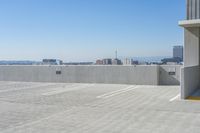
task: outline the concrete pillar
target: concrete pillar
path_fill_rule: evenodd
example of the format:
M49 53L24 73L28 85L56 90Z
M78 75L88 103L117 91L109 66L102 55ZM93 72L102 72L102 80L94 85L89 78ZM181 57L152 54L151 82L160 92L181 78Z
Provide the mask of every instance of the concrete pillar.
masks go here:
M184 35L185 39L183 40L185 41L184 48L184 67L197 66L199 65L200 60L199 58L200 52L199 48L200 49L199 45L200 39L199 41L200 35L200 28L198 27L187 27L189 28L185 28L184 33L185 31Z
M200 66L199 68L200 60L200 27L198 26L190 26L192 27L187 26L189 27L184 27L184 66L181 71L181 98L184 99L185 99L190 96L198 89L200 89Z
M191 96L196 90L200 89L200 43L200 0L187 0L187 20L180 21L179 24L181 26L184 28L184 66L181 71L181 98L185 99L186 98L189 96Z

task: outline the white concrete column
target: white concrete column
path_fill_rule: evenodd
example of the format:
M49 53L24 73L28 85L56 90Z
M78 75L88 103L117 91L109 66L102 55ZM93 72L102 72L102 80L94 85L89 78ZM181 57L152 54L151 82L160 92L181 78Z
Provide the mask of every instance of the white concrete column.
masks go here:
M199 57L200 53L199 50L200 52L199 48L200 49L199 45L200 39L199 40L200 32L200 28L198 27L188 27L190 28L185 28L185 38L184 55L184 67L197 66L198 66L200 61Z

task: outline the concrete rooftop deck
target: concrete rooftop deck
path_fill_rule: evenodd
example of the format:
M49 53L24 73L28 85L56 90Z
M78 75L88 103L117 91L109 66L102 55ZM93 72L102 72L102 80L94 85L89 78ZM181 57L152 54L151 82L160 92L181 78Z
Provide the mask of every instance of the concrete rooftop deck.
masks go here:
M179 100L179 86L156 86L122 85L92 84L86 84L38 83L12 82L6 82L0 81L0 133L199 133L200 129L200 102L194 101L183 101Z

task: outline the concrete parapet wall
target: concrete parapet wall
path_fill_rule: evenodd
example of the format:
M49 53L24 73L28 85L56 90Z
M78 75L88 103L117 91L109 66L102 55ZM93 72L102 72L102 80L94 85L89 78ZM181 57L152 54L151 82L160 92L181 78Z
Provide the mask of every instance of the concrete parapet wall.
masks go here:
M165 71L167 71L167 66L160 67L160 66L155 65L153 66L0 66L0 80L5 81L16 81L39 82L52 82L75 83L96 83L119 84L127 84L150 85L157 85L161 84L166 85L164 84L177 85L178 81L173 81L173 77L172 79L170 74L169 76ZM175 75L175 78L178 80L178 75ZM56 72L61 72L61 74L56 74ZM177 66L177 70L178 72L178 68Z
M195 90L199 88L200 87L199 83L200 79L200 67L198 66L194 66L192 67L185 67L181 69L181 98L184 99L191 95L191 94L195 92Z

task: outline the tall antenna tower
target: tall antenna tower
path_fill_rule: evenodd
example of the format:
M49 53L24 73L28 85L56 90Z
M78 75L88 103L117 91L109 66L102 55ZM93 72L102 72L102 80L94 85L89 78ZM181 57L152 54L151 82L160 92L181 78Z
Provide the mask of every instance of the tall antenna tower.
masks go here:
M118 55L116 54L118 54L116 49L115 54L115 58L116 60Z

